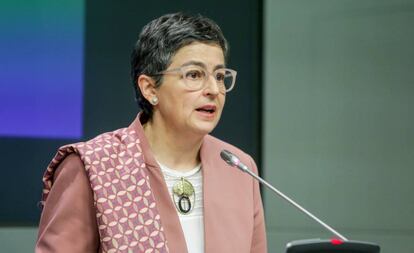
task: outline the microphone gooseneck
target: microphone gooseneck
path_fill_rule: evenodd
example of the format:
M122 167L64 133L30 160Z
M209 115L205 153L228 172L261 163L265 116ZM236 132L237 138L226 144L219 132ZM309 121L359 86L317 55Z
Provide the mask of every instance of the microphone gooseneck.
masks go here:
M338 237L344 241L348 241L349 240L331 227L322 221L307 210L291 199L283 193L274 187L266 181L252 172L247 166L242 163L238 157L227 150L222 150L220 154L221 158L228 164L233 167L236 167L242 171L247 173L263 184L269 188L279 196L285 200L303 213L304 213L309 217Z

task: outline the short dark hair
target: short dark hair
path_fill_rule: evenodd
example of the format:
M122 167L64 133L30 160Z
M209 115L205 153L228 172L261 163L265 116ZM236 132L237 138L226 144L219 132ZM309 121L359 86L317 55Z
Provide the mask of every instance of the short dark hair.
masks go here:
M151 104L145 98L142 94L137 84L137 79L142 73L151 76L155 81L157 88L162 82L162 76L156 74L166 69L171 63L171 59L179 49L194 42L210 43L219 45L223 51L225 59L228 53L228 44L220 28L215 22L210 19L200 15L192 16L181 13L165 14L144 26L133 49L131 56L131 77L136 96L136 100L142 111L141 121L144 123L152 118L153 109Z

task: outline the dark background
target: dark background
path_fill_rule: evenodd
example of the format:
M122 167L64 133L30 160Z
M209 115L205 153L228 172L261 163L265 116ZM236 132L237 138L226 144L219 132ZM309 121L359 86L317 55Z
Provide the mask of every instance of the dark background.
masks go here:
M261 143L261 81L262 5L261 1L246 0L214 1L204 1L200 3L192 1L86 1L85 19L84 94L83 135L82 139L56 139L0 138L0 147L2 176L0 180L0 225L5 226L14 225L37 225L40 213L38 205L41 195L42 175L59 146L69 143L89 139L101 133L128 126L139 110L135 102L133 89L129 77L129 59L132 48L142 27L151 20L167 13L181 11L192 14L199 13L216 21L222 29L230 45L228 66L238 71L238 77L235 89L227 97L226 104L220 123L212 134L239 147L253 156L260 167ZM29 121L26 126L30 127Z

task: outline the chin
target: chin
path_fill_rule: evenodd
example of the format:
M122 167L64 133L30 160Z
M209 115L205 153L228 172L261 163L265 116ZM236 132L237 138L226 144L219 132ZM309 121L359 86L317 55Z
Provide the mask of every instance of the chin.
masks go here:
M205 123L199 124L197 125L195 129L194 129L197 134L203 135L203 136L211 133L215 128L217 124L217 122L207 122L209 123L203 122Z

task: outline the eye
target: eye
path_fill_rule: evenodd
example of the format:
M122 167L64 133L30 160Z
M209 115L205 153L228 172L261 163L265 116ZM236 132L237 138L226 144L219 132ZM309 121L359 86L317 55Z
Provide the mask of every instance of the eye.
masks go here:
M197 80L203 79L205 74L204 73L203 71L195 69L191 69L193 70L187 70L185 73L185 78L188 80L196 81Z
M217 72L215 75L215 79L219 82L223 82L225 78L225 73L223 72Z

